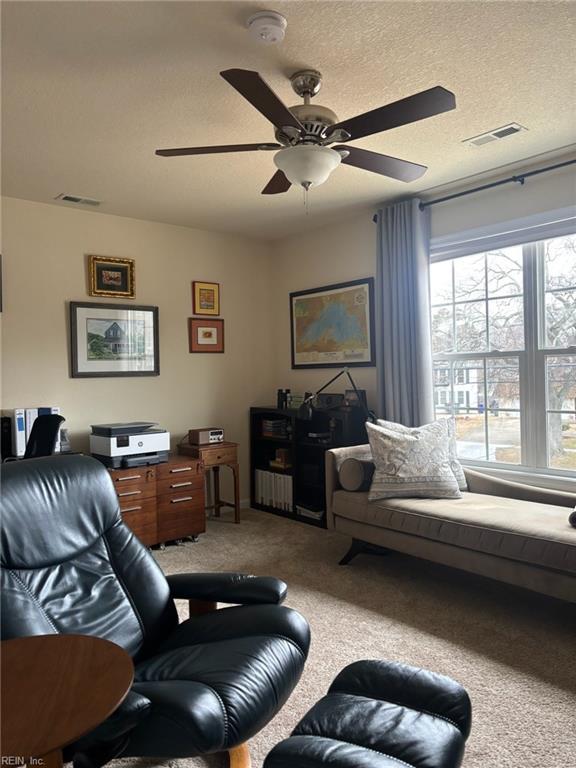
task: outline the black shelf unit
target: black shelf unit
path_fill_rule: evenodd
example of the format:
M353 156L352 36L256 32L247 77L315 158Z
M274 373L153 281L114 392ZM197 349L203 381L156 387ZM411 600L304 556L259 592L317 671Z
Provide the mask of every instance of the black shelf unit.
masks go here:
M319 527L326 528L325 499L325 451L331 448L367 443L364 412L358 407L344 407L326 410L315 410L311 421L299 419L297 409L280 409L272 407L254 407L250 409L250 473L251 507ZM276 506L262 501L262 491L263 475L256 475L257 470L278 475L285 479L279 482L279 495L281 499ZM276 458L277 449L284 449L289 451L290 468L282 469L271 467L269 462ZM263 421L274 421L287 435L270 437L263 433ZM297 508L317 511L318 518L304 516ZM310 437L310 433L330 435L321 441ZM287 489L293 499L288 508L282 508L279 504L288 502ZM268 498L271 494L269 485L272 481L267 478Z

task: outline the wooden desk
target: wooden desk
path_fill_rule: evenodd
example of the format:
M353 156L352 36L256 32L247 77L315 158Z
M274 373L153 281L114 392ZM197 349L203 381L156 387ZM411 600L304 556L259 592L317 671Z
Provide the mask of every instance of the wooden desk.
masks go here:
M1 643L2 673L1 686L2 764L22 765L16 760L24 758L31 765L42 765L46 768L59 768L62 764L62 748L84 736L108 717L123 700L129 691L133 680L133 666L131 658L123 649L111 642L99 638L77 635L44 635L7 640Z
M234 509L234 522L240 524L239 468L238 459L238 444L233 442L222 442L218 443L199 445L183 444L179 446L180 453L191 456L202 461L205 471L213 475L214 483L214 513L216 517L220 517L221 507L230 507ZM234 503L225 501L220 498L220 484L219 472L221 466L227 466L232 470L234 481Z

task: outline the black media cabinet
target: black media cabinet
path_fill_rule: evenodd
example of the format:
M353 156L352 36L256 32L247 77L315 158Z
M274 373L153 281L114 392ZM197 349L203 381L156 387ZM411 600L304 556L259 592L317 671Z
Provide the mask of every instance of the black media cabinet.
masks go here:
M331 448L368 443L364 422L365 418L361 408L346 406L338 408L314 411L312 421L298 419L296 409L280 409L273 407L255 407L250 409L250 483L252 507L320 527L326 527L325 500L325 451ZM286 466L271 465L279 456L285 460Z

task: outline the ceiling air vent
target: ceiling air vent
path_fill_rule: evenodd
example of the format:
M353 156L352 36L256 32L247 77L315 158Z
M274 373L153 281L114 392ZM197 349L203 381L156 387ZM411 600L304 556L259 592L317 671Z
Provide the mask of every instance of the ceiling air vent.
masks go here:
M80 196L61 193L53 199L58 200L65 202L76 204L92 206L98 206L102 203L97 200L85 197Z
M526 128L516 123L512 123L493 130L465 140L462 142L476 147L502 139L527 130Z

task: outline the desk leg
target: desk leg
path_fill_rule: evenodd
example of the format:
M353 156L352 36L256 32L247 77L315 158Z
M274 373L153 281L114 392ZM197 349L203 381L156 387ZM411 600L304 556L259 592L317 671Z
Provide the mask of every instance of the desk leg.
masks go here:
M214 511L215 517L220 517L220 509L221 505L220 492L220 488L219 473L220 467L216 465L212 468L214 475Z
M235 463L230 465L232 469L234 478L234 505L235 523L238 524L240 523L240 500L239 477L239 464Z

